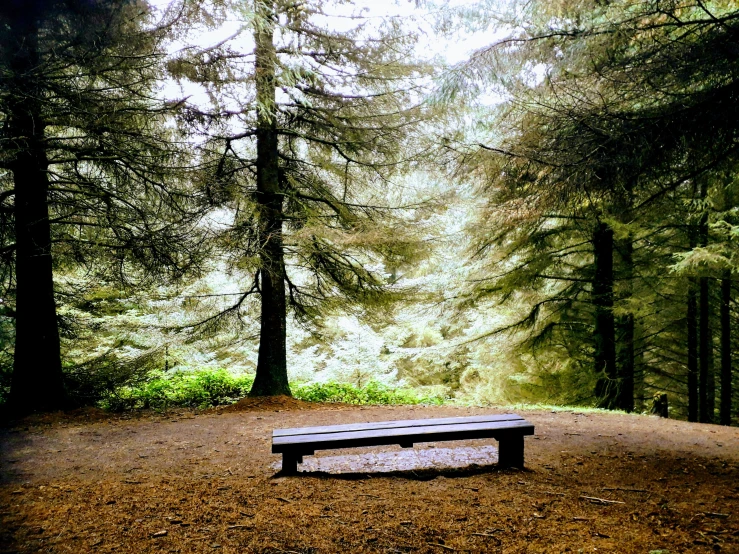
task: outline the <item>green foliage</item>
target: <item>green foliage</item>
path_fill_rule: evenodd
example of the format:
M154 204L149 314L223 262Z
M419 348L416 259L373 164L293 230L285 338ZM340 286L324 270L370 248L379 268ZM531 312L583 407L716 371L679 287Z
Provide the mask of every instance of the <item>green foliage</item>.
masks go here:
M120 352L126 347L126 341L116 341L114 346L102 354L80 363L69 360L65 361L63 365L64 386L72 405L90 405L115 395L117 391L127 388L142 386L150 380L152 373L158 366L161 355L156 349L131 357L120 356Z
M480 119L480 129L470 133L460 172L478 179L481 200L477 223L470 226L477 272L471 274L472 292L463 308L500 305L530 309L511 323L492 329L528 339L518 343L531 357L513 371L492 360L470 393L476 397L576 404L597 401L603 405L639 410L654 391L670 390L672 415L690 416L685 404L712 412L719 386L728 422L732 396L732 335L736 336L730 286L736 263L737 152L734 146L739 132L734 95L737 89L737 11L735 3L619 0L605 3L586 0L582 2L511 2L512 36L477 52L457 73L478 81L477 88L496 85L505 88L509 101ZM728 299L718 302L715 281L726 281ZM723 355L721 384L714 367L719 350ZM717 316L719 304L727 310L720 326ZM720 349L714 338L719 329L725 334Z
M253 375L234 376L225 369L211 370L205 369L200 371L167 373L159 371L152 372L147 381L139 385L121 387L110 394L99 404L105 409L113 411L123 411L137 409L163 410L174 407L204 408L230 404L247 395L253 383ZM440 396L423 394L411 388L394 388L375 381L370 381L365 387L358 387L349 384L333 382L304 384L295 387L294 396L299 399L312 402L338 402L359 405L433 404L442 404L444 400Z
M0 367L0 406L4 405L7 400L9 395L11 378L12 366L5 367Z
M337 402L360 405L371 404L387 405L404 404L433 404L438 405L443 403L443 398L436 396L424 396L413 389L393 388L375 381L371 381L365 386L360 388L350 384L333 382L321 383L314 383L297 386L293 391L294 397L302 400L316 402Z
M0 316L0 405L4 404L8 397L10 388L11 377L13 365L13 355L15 335L15 331L13 321L9 318Z
M517 403L500 407L510 411L531 410L540 410L544 411L580 414L620 414L626 416L635 416L640 414L629 413L618 410L612 410L589 406L577 406L557 404L539 403Z
M246 395L253 383L253 376L234 376L224 369L208 370L167 374L163 372L152 372L150 380L139 386L121 388L101 402L102 407L114 411L137 409L149 409L162 410L171 407L195 407L202 408L229 404Z
M417 34L406 19L390 18L377 25L374 16L364 20L358 5L350 19L345 11L352 3L315 0L309 8L282 1L248 3L224 0L220 14L202 13L204 25L240 21L240 32L207 49L198 44L180 49L168 67L176 80L192 80L210 95L211 105L182 105L182 130L197 139L205 192L210 206L234 215L213 231L213 241L228 272L241 278L240 291L230 306L207 318L195 329L213 333L227 326L241 324L260 301L269 317L262 322L280 321L274 329L261 328L260 351L285 352L285 308L300 322L317 330L327 315L375 308L375 313L384 313L402 296L400 286L386 277L386 271L423 258L426 241L403 216L419 210L422 204L404 205L399 178L433 151L422 125L432 113L423 96L433 69L414 56ZM269 354L270 364L257 363L254 395L290 394L285 356ZM206 311L213 298L207 296L201 303Z

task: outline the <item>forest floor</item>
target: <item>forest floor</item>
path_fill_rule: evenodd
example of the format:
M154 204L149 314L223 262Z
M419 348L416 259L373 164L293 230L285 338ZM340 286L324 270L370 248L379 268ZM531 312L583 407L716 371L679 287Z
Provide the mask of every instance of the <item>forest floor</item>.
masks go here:
M526 470L496 470L496 441L487 440L416 445L414 449L384 447L323 452L304 461L305 473L287 477L279 475L280 458L270 453L271 433L274 428L501 412L495 409L411 406L367 407L309 404L289 399L249 399L236 406L199 413L179 410L164 414L108 415L95 410L33 418L0 429L0 552L144 553L175 552L294 554L347 552L420 553L471 552L516 553L603 552L634 553L739 552L739 429L622 414L534 411L516 411L536 425L536 436L526 438Z

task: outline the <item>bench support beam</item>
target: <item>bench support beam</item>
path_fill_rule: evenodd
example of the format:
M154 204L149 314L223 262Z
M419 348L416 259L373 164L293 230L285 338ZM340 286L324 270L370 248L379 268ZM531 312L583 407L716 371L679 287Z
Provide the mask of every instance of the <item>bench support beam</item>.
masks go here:
M499 440L499 447L498 466L502 468L524 468L524 439L523 435L513 435Z
M283 452L282 471L283 474L293 474L297 473L297 464L303 462L303 455L298 455L292 452Z

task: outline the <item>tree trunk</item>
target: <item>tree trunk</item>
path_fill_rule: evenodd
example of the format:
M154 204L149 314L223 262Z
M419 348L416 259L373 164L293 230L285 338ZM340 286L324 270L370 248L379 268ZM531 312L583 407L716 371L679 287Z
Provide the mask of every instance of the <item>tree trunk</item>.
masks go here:
M709 281L707 277L699 277L699 284L699 397L699 422L709 423L712 418L713 407L709 403L708 389L711 369L710 365L712 344L710 329L710 298ZM699 224L700 245L704 247L708 245L708 215L707 211L702 214ZM704 180L701 187L701 198L705 200L707 193L707 184Z
M627 412L634 412L635 380L635 318L631 310L630 301L633 297L634 283L633 238L630 232L624 237L618 240L616 246L620 261L618 273L620 284L620 290L619 299L629 310L618 318L618 329L616 345L619 381L618 408ZM630 224L632 220L634 180L626 179L623 190L616 200L620 222L626 226Z
M687 361L688 365L687 383L688 391L688 421L693 422L698 422L698 315L697 292L697 280L693 277L688 278L687 305L687 351L688 357ZM688 228L689 247L691 250L697 246L695 226L691 223Z
M622 317L620 322L622 334L621 335L622 339L620 347L620 362L619 372L620 386L618 402L618 408L630 413L634 411L634 386L635 382L634 363L634 332L635 324L633 314L629 314Z
M8 130L17 149L10 165L14 180L15 202L16 263L15 267L16 289L16 331L14 363L9 400L10 410L19 413L56 410L67 406L61 363L60 344L54 292L48 198L49 181L47 171L48 163L44 138L45 126L39 104L41 94L33 72L38 68L38 23L33 14L25 14L14 28L13 46L18 48L11 59L13 96L8 116Z
M635 352L634 361L634 382L635 410L640 413L644 412L646 408L645 385L645 370L644 357L641 332L635 328L634 348Z
M600 222L593 233L594 259L595 268L592 289L593 303L595 307L595 352L594 359L596 372L599 376L596 386L595 394L601 407L609 409L614 409L618 408L620 385L617 373L615 345L615 325L613 311L613 288L614 284L613 265L613 230L605 223Z
M707 423L713 423L715 419L716 393L716 380L714 336L714 332L713 319L709 310L709 319L707 331L708 351L707 355L708 359L707 364L708 370L706 391L707 415ZM710 280L709 283L709 307L714 303L713 294Z
M668 395L665 393L658 393L653 396L652 404L651 413L658 415L663 418L668 418L669 416Z
M634 392L635 374L634 353L635 321L632 312L619 317L619 321L618 362L619 385L618 408L627 412L634 412ZM618 246L623 268L624 293L621 298L628 301L632 295L633 265L633 239L629 236L619 241Z
M727 270L724 274L721 284L721 293L722 293L720 314L721 322L721 378L720 383L721 389L720 412L720 424L725 425L731 425L732 391L731 328L730 310L731 296L731 271Z
M249 396L291 395L287 374L286 351L286 311L284 250L282 241L283 203L284 195L280 184L276 100L275 91L276 79L275 68L277 60L274 43L274 8L271 2L255 0L256 19L255 28L256 58L255 66L257 101L257 189L255 197L259 208L260 256L261 268L259 274L261 298L260 338L256 377Z
M709 285L708 278L702 276L699 280L699 328L698 332L699 342L699 397L698 401L699 411L698 421L708 424L711 420L712 408L709 404L709 396L708 392L710 367L711 358L710 349L712 349L710 327L710 312Z

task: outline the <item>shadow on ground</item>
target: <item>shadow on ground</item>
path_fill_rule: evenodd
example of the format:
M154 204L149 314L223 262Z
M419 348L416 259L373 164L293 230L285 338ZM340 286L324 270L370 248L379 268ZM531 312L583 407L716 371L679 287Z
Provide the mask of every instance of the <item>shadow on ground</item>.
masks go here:
M488 445L473 447L462 446L446 448L422 445L407 449L395 450L392 446L383 450L373 449L357 453L357 449L349 450L346 454L307 456L298 467L300 472L339 474L350 473L370 474L406 471L458 469L473 465L480 466L497 464L498 452L496 446ZM281 462L272 463L273 468L277 470L281 469Z

